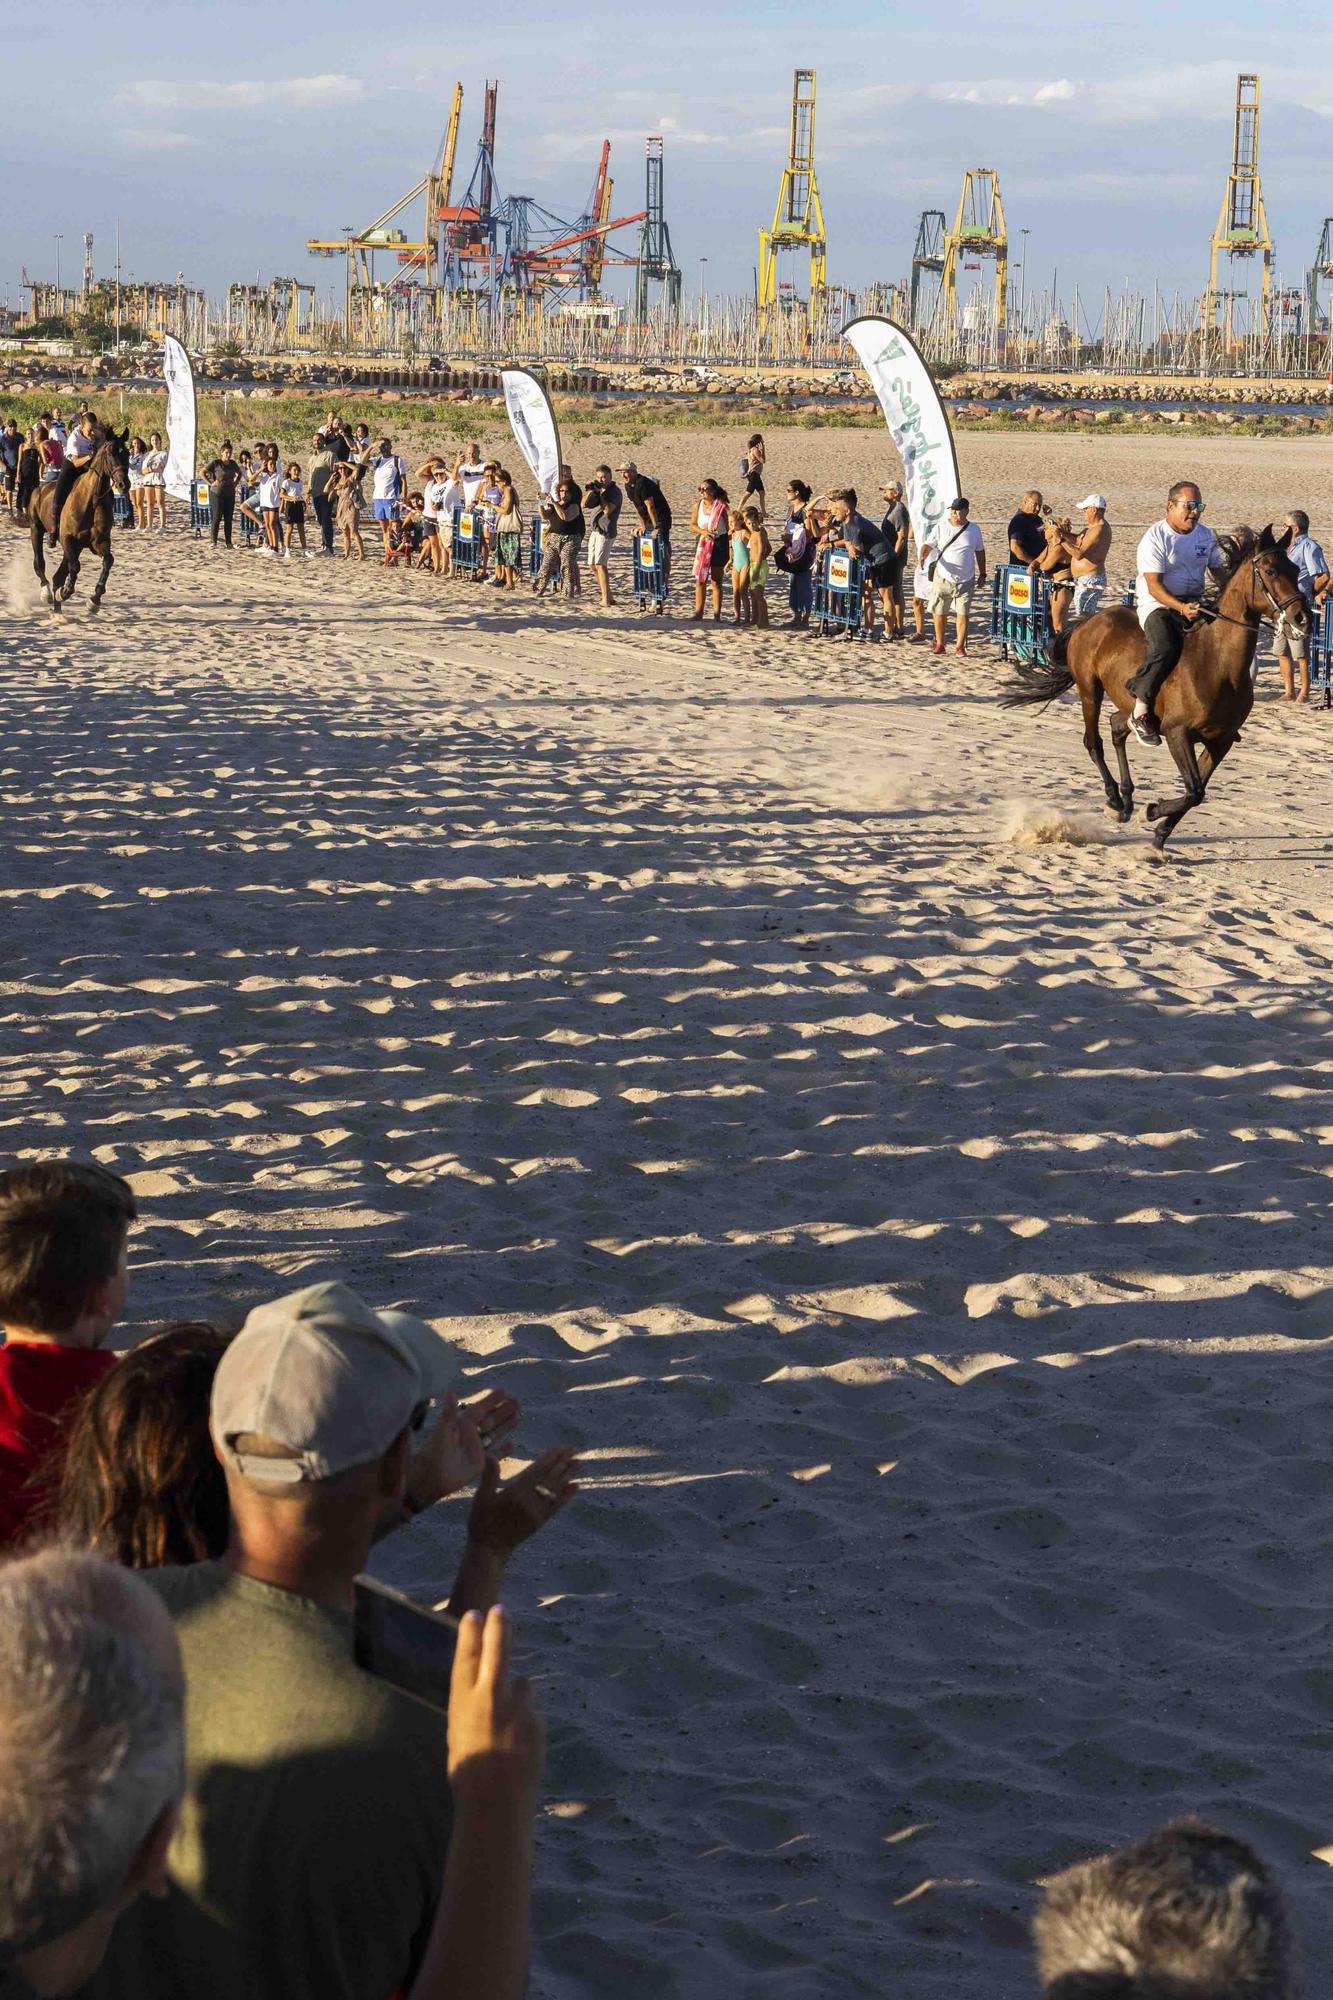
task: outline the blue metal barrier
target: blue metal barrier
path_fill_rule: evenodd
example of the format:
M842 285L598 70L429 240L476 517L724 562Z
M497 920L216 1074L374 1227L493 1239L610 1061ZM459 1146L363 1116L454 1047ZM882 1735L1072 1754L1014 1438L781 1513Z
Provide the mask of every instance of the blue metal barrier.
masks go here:
M211 531L211 509L207 479L196 479L192 482L190 498L190 527L196 539Z
M817 580L815 590L815 617L820 634L847 638L859 636L861 631L864 562L844 547L835 546L827 550L817 565Z
M113 528L126 528L133 524L133 510L128 492L112 492L112 508Z
M535 582L540 566L543 549L544 524L539 514L535 514L530 518L529 531L529 553L528 566L530 579Z
M1310 646L1311 691L1314 698L1322 690L1322 708L1333 708L1333 595L1315 610Z
M653 609L658 615L663 612L667 594L667 579L664 547L659 533L635 533L632 544L634 592L640 610Z
M1050 606L1050 588L1045 576L1018 564L1005 564L998 568L993 576L990 638L1000 646L1003 659L1042 665L1046 663L1048 642L1053 634Z
M454 574L472 578L479 575L484 568L486 556L481 508L453 509L452 556Z

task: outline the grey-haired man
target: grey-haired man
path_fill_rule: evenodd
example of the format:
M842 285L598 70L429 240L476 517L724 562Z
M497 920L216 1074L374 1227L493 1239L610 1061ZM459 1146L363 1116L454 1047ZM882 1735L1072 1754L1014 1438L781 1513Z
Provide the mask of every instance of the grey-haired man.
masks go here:
M53 1549L0 1567L0 1851L0 1992L9 2000L80 1992L101 1962L117 1919L142 1893L165 1894L166 1858L183 1787L183 1686L178 1643L160 1600L141 1578L96 1558Z

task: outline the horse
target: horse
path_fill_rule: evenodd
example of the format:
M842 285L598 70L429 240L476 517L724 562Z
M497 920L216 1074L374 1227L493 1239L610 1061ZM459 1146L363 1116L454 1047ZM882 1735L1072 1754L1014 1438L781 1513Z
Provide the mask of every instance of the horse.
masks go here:
M1146 818L1155 824L1154 849L1160 855L1180 818L1203 803L1210 778L1238 738L1253 705L1252 667L1261 623L1285 617L1291 630L1304 631L1309 621L1296 570L1286 555L1291 529L1275 542L1270 524L1259 533L1243 526L1218 539L1227 569L1186 638L1180 659L1160 689L1156 704L1158 723L1185 788L1179 795L1147 805ZM1078 689L1084 725L1084 744L1103 782L1107 805L1120 823L1128 823L1134 809L1134 789L1126 748L1134 699L1125 684L1142 666L1146 643L1134 610L1119 606L1073 622L1051 644L1048 661L1021 665L998 697L1002 706L1045 705L1073 687ZM1120 780L1112 778L1103 750L1099 715L1104 697L1114 705L1111 729Z
M89 605L90 615L98 611L114 561L111 545L113 514L112 493L128 491L128 454L129 428L118 436L112 428L104 430L88 465L72 485L62 508L59 537L51 517L55 485L41 486L30 499L28 516L34 568L48 606L54 615L74 592L79 573L81 551L91 547L103 562ZM47 534L60 543L62 559L50 584L47 580L43 546Z

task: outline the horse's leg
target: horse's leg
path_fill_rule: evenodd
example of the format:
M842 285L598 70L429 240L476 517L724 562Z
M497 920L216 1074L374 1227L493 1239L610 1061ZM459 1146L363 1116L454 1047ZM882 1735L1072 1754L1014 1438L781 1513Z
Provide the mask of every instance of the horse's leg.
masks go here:
M1133 815L1134 788L1127 750L1129 727L1128 719L1116 708L1112 713L1111 728L1112 743L1117 760L1122 804L1120 815L1122 823L1127 822Z
M65 583L61 593L62 601L67 601L74 593L79 576L81 564L81 554L78 542L72 542L66 545L65 558L61 573L65 575Z
M1119 817L1124 817L1122 796L1105 760L1100 728L1100 713L1103 697L1103 690L1100 680L1093 679L1085 686L1079 682L1079 689L1084 725L1084 744L1103 782L1107 804Z
M100 552L102 556L101 571L90 600L89 609L90 614L96 614L105 592L114 560L109 533Z
M1192 739L1184 729L1176 728L1163 734L1186 787L1184 794L1165 802L1154 802L1146 808L1146 817L1151 822L1158 822L1153 845L1161 852L1171 832L1183 815L1204 801L1206 778L1200 771ZM1215 768L1217 758L1210 758L1209 769Z

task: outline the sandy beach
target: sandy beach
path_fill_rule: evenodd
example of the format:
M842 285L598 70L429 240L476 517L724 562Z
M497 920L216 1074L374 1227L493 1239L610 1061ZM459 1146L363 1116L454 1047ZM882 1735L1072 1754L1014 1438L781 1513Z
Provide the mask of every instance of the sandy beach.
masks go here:
M1333 1170L1333 715L1278 706L1271 660L1243 740L1157 866L1141 814L1124 830L1106 816L1074 708L1004 713L990 647L966 661L589 610L335 562L277 562L125 533L101 620L40 611L22 532L2 522L0 1124L6 1155L83 1150L131 1178L141 1200L126 1343L171 1316L237 1317L263 1296L326 1276L422 1314L469 1352L472 1388L504 1384L524 1400L523 1455L570 1440L587 1462L583 1495L516 1563L509 1598L551 1728L532 1989L538 2000L1026 1997L1034 1986L1026 1929L1042 1877L1188 1809L1252 1839L1282 1874L1312 1967L1333 1945L1326 1566L1333 1527L1330 1180ZM1035 481L1062 511L1093 485L1109 496L1118 578L1172 477L1199 477L1215 529L1304 506L1330 542L1328 446L1318 440L964 437L962 480L994 554L1020 492ZM629 450L683 511L702 473L731 480L746 428L621 436L582 424L563 440L578 472ZM895 469L883 436L835 429L768 432L771 501L792 475L874 491ZM455 1502L384 1547L383 1573L429 1602L445 1592L462 1527ZM1165 751L1136 753L1139 804L1175 788ZM501 412L477 411L482 446L506 445Z

